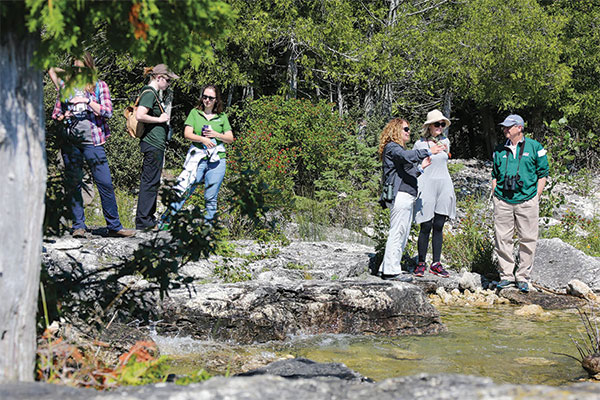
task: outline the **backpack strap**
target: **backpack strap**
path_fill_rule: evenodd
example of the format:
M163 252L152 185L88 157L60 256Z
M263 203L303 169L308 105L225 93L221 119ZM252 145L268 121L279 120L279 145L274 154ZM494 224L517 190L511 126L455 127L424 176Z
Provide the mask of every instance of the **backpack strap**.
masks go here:
M159 106L160 111L163 113L165 113L157 94L153 89L146 89L139 95L135 102L134 107L138 107L139 102L143 94L148 92L152 92L154 95L156 99Z

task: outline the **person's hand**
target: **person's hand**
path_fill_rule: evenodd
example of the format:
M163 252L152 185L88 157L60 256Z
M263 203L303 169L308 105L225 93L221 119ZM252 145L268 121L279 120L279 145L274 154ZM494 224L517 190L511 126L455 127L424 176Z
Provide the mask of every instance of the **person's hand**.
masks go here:
M158 122L161 123L168 122L170 119L169 115L166 113L162 113L158 118Z
M218 136L221 135L210 127L203 131L203 136L210 138L213 138Z
M441 143L438 143L430 147L430 150L432 154L437 154L441 152L446 150L446 145L445 145Z
M68 111L65 111L64 115L65 119L66 117L67 119L72 117L73 115L73 114L70 110L66 110Z
M430 164L431 166L431 157L427 157L422 161L421 166L423 169L427 168Z
M209 138L205 137L201 137L201 143L205 145L208 148L212 148L216 146L216 144Z
M84 96L76 96L72 98L68 101L72 104L84 103L87 104L88 102L88 98Z

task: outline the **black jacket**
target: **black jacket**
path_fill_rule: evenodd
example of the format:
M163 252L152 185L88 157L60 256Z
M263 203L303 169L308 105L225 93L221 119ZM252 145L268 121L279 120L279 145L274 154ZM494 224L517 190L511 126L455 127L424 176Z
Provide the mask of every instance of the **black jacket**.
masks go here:
M388 184L392 184L394 189L394 195L401 191L416 196L418 191L417 176L420 174L417 167L421 161L430 155L429 149L407 150L400 145L394 142L390 142L385 146L382 158L382 167L383 171L382 180L382 187ZM391 204L385 204L387 207Z

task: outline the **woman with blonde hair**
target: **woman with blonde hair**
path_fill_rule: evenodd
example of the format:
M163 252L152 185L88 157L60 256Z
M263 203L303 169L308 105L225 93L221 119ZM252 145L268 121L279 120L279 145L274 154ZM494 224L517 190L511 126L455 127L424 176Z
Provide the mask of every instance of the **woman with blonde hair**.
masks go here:
M450 141L443 133L446 127L450 126L450 120L443 115L440 110L432 110L427 115L427 119L423 126L421 139L415 143L414 148L418 150L430 148L440 143L444 145L447 150L431 157L431 166L418 179L419 192L416 207L415 222L420 223L420 231L418 239L418 264L413 273L417 276L423 276L427 268L426 259L430 235L433 229L432 240L432 251L433 259L429 269L430 273L446 278L450 275L444 268L440 261L443 241L443 228L447 219L455 217L456 200L453 183L447 167L449 156Z
M411 281L412 277L402 275L401 263L402 255L408 239L413 215L413 206L417 193L417 176L431 164L430 156L442 152L445 147L439 143L426 149L412 150L407 150L406 146L410 139L410 124L404 119L397 118L390 121L385 127L381 134L378 152L382 161L383 173L382 177L383 191L380 203L391 208L390 221L390 229L385 249L384 259L379 269L383 279L390 280Z
M136 215L136 229L141 230L157 228L157 222L154 215L156 211L159 187L169 129L168 122L170 118L159 96L159 91L165 91L169 86L171 80L180 78L168 69L165 64L159 64L150 68L145 68L144 75L150 75L149 85L144 86L139 97L138 107L136 111L136 119L144 124L144 132L140 142L140 149L143 155L143 159Z

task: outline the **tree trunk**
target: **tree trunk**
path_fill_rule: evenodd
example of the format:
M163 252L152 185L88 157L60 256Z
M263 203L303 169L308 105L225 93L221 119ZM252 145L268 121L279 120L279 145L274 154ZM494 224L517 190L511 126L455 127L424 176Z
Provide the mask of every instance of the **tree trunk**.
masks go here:
M290 91L290 97L295 99L297 96L298 74L298 69L296 60L297 56L297 49L295 41L292 39L289 50L288 67L288 75Z
M372 83L370 82L369 81L367 90L364 99L364 115L368 118L372 116L374 111L374 101L373 96Z
M444 98L443 113L448 119L451 119L452 103L452 94L451 92L447 90L444 94ZM449 127L444 128L444 134L447 138L448 137Z
M227 100L227 104L226 106L227 108L231 107L233 97L233 93L235 89L235 86L232 85L229 89L228 92Z
M344 102L343 97L342 90L342 86L341 82L338 82L337 87L338 108L338 110L340 119L341 118L343 117Z
M42 73L30 65L34 51L38 44L38 39L30 36L23 37L4 31L0 41L0 100L1 104L0 123L0 207L0 293L2 297L0 304L0 383L19 380L33 381L36 346L36 317L42 246L42 225L44 218L44 199L46 183L46 165Z
M489 107L486 107L482 110L483 114L482 122L483 128L483 137L484 149L486 153L485 155L488 159L492 158L493 151L497 143L496 132L497 126L494 122L494 117Z

